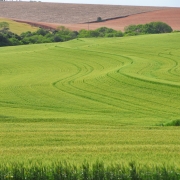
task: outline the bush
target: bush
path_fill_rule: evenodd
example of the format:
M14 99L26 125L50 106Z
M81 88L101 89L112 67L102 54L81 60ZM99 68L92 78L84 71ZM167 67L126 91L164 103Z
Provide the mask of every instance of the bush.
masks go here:
M151 34L156 33L169 33L173 31L171 27L167 24L162 22L153 22L149 23L149 25L150 28L147 29L148 34L149 33L153 33Z
M6 46L10 45L10 41L9 40L4 34L0 33L0 46Z
M6 22L0 22L0 29L7 29L8 31L9 27L9 24Z
M49 33L49 31L42 28L41 28L37 30L36 33L37 35L41 35L44 36Z
M120 31L117 31L111 28L104 27L100 27L102 28L99 28L95 30L80 30L79 33L78 38L82 38L97 37L122 37L123 35L124 34Z
M173 33L177 33L180 32L180 30L174 30Z
M98 17L97 20L97 22L102 22L102 18L100 17Z
M123 35L122 31L118 31L115 33L115 37L123 37Z
M173 121L172 121L163 125L167 126L180 126L180 119L178 119Z
M152 22L147 24L131 25L127 27L125 27L125 34L128 35L133 35L148 34L152 34L167 33L171 33L173 31L171 27L167 24L162 22Z

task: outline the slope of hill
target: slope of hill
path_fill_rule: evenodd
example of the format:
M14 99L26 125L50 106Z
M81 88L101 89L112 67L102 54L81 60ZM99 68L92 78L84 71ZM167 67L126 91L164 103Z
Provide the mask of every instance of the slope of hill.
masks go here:
M124 31L124 28L129 25L136 24L144 24L155 21L161 21L166 23L172 27L174 31L175 30L180 30L180 25L179 21L180 17L180 8L166 8L168 9L163 9L150 12L140 13L141 14L130 15L126 17L122 18L117 18L109 20L102 22L87 23L69 24L50 23L44 22L37 22L25 20L15 20L23 23L27 23L33 26L46 28L51 29L55 29L60 26L64 26L72 30L78 31L82 29L88 29L92 30L96 29L100 27L107 27L112 28L116 30L119 30Z
M78 23L82 23L90 21L96 21L99 16L103 19L118 17L145 12L153 11L155 10L162 9L162 7L149 7L127 6L104 5L93 5L77 4L55 3L30 2L0 2L0 17L14 18L15 19L31 21L37 22L60 23L67 24Z
M32 45L0 48L0 150L0 162L6 164L22 162L19 167L24 164L29 167L35 161L39 165L50 164L65 160L76 164L84 162L84 158L91 163L100 158L108 165L112 162L127 163L134 160L147 166L154 164L166 164L170 167L179 167L180 163L179 153L180 145L180 134L179 127L165 127L159 125L180 118L180 81L180 40L180 32L171 34L151 35L120 38L110 38L78 39L63 43Z
M33 45L18 47L9 47L0 49L1 56L0 59L0 70L1 74L0 81L1 101L0 114L7 116L30 118L40 117L63 118L72 118L115 119L122 119L129 123L139 123L136 119L143 118L144 124L155 124L162 120L178 118L180 109L179 105L180 101L179 86L180 88L179 77L179 48L179 34L167 34L163 35L152 35L127 38L103 39L86 39L74 40L66 43L54 44Z
M179 21L180 17L180 8L166 8L168 9L163 9L155 11L142 13L140 14L130 15L127 17L109 20L108 21L93 23L71 24L48 23L44 22L38 22L22 21L19 22L26 22L33 25L48 28L52 28L56 29L59 26L65 26L70 29L73 30L78 31L82 29L89 29L93 30L98 28L101 27L107 27L112 28L118 30L124 31L124 28L129 25L136 24L144 24L155 21L161 21L166 23L172 27L174 31L175 30L180 30L180 25Z

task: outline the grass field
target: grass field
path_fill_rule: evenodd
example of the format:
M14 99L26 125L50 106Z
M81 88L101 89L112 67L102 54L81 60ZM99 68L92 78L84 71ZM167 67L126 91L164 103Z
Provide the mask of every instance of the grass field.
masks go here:
M64 160L77 164L81 164L85 159L90 163L94 162L98 159L102 160L107 164L119 162L127 163L133 160L143 164L168 164L179 167L180 165L180 137L179 127L162 126L163 124L180 118L180 41L179 43L180 33L172 33L174 34L150 35L134 37L98 39L78 39L63 43L6 47L0 48L0 161L5 163L16 162L25 162L42 161L45 165L58 160Z
M9 25L9 29L10 31L19 35L24 32L30 31L33 32L38 30L38 28L36 27L34 27L28 24L24 23L15 22L15 21L9 19L3 18L0 17L0 22L7 22Z

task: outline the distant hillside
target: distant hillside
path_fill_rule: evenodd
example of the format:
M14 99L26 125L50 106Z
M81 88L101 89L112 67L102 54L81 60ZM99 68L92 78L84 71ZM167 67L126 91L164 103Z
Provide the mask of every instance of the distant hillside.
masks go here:
M17 21L22 22L30 24L33 26L41 27L49 29L55 29L60 26L64 26L74 31L78 31L82 29L91 30L93 30L101 27L105 27L112 28L116 30L119 30L124 31L124 28L130 25L135 24L135 25L140 24L145 24L151 22L155 22L159 21L164 22L171 26L173 30L180 30L180 25L179 21L180 17L180 8L165 8L167 9L162 9L154 11L142 13L140 14L130 15L126 17L122 18L117 18L106 21L101 22L87 23L86 23L66 24L41 22L36 22L23 20L19 20Z
M65 24L78 23L82 23L86 22L95 21L97 20L97 17L101 17L103 19L107 19L111 18L128 16L129 15L152 11L160 9L164 9L161 7L145 7L131 6L109 5L95 5L75 4L57 3L53 3L31 2L12 2L8 1L10 2L0 2L0 17L4 17L17 19L22 20L39 22L60 23Z

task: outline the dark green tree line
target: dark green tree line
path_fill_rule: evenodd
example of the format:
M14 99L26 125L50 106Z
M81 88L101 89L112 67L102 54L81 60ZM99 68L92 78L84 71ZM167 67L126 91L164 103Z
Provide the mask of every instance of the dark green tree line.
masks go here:
M95 30L87 30L83 29L78 32L76 31L72 31L68 29L63 26L59 27L55 30L49 30L41 28L39 29L35 32L30 32L30 31L22 33L23 34L18 35L10 31L9 30L9 24L5 22L1 22L0 25L0 46L12 46L19 45L32 44L47 43L58 42L62 42L70 40L77 38L106 37L116 37L129 36L145 34L154 34L165 33L169 33L173 31L171 27L165 23L161 22L152 22L147 24L131 25L125 28L125 32L123 33L120 31L115 30L111 28L103 27L99 28Z

